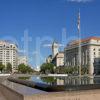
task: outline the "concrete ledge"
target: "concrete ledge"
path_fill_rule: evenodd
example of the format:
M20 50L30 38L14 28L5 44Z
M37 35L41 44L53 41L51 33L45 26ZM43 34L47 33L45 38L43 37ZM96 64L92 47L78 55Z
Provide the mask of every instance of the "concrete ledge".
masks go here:
M56 92L46 92L32 88L19 84L7 81L4 81L6 82L0 84L0 90L7 99L8 100L100 100L100 89L96 90L86 90L76 91L72 91Z
M6 98L8 99L6 100L24 100L24 95L21 94L9 88L2 84L0 84L0 89L2 93L5 97Z
M7 80L3 81L5 82L0 83L0 90L2 93L7 99L8 100L26 100L26 97L30 97L34 95L35 94L43 94L47 93L47 92L32 88L19 84L12 82L11 82Z
M0 74L0 78L2 76L10 76L10 74Z
M10 89L11 88L4 86L6 85L0 84L0 89L4 95L7 99L8 100L100 100L100 92L99 88L98 90L92 90L78 91L72 91L66 92L68 91L64 92L55 92L43 93L45 92L35 93L36 94L32 93L30 94L20 93L16 90L17 91ZM18 85L20 85L19 83Z

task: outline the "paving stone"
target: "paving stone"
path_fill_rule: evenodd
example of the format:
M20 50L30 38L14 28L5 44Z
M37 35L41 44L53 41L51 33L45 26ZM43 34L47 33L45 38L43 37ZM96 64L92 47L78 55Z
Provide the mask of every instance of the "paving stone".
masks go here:
M0 91L0 100L7 100L3 95Z

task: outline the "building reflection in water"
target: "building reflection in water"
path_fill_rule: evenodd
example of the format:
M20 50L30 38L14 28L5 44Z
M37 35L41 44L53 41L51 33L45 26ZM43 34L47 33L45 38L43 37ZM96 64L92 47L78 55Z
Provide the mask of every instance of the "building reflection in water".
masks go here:
M56 84L59 85L81 85L94 84L94 78L92 77L93 78L87 77L81 77L83 78L77 77L63 77L61 78L57 78Z
M87 84L94 84L94 78L93 77L57 77L57 78L54 78L55 81L52 82L52 81L51 82L49 81L47 82L47 84L51 84L51 85L87 85ZM46 79L45 80L46 80ZM43 80L44 81L44 80ZM45 82L46 82L46 81Z

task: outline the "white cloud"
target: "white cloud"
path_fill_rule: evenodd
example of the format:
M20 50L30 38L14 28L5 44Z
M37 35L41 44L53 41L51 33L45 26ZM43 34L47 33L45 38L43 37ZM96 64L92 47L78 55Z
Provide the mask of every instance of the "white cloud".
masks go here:
M68 0L66 1L73 2L77 2L79 3L83 2L84 3L94 1L92 0Z

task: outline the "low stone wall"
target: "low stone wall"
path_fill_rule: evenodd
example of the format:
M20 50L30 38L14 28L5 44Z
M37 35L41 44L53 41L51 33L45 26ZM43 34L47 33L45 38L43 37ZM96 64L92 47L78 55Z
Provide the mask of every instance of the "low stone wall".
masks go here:
M0 83L1 83L9 77L7 76L0 76Z
M21 94L20 94L13 90L7 87L2 84L0 84L0 90L7 100L24 100L24 96Z
M1 83L0 84L0 90L7 99L8 100L100 100L100 89L90 90L75 91L71 91L59 92L51 92L47 93L49 92L45 93L41 93L43 92L35 94L34 93L32 94L26 94L26 95L20 92L20 94L16 89L14 90L8 87ZM20 85L19 83L18 85ZM33 87L32 89L34 89Z
M5 97L8 99L6 100L100 100L100 90L92 90L80 91L76 91L62 92L55 92L43 93L39 94L25 95L22 94L17 92L18 91L15 91L1 84L0 85L0 89Z

